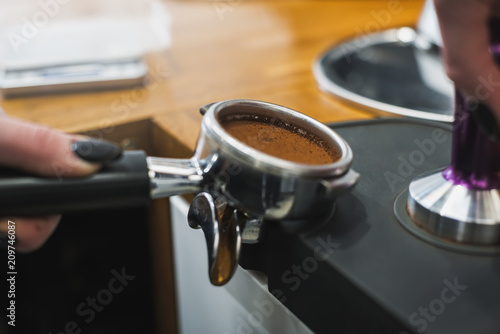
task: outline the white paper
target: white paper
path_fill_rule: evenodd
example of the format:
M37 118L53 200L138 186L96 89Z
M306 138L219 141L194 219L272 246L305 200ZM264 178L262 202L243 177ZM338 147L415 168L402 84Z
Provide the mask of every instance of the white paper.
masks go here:
M37 67L55 65L140 57L147 52L156 51L168 48L171 42L170 31L171 18L165 6L159 0L96 0L92 1L72 0L42 0L38 1L26 0L0 0L0 65L5 69Z

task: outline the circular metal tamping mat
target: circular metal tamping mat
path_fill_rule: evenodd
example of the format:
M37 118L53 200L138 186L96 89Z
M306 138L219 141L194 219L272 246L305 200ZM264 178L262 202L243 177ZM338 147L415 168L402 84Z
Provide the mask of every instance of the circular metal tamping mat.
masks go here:
M371 111L394 114L422 119L449 122L453 122L453 102L454 94L453 85L446 75L439 52L439 48L422 37L412 28L404 27L361 36L337 45L327 51L316 60L313 66L313 72L319 86L323 91L351 102Z

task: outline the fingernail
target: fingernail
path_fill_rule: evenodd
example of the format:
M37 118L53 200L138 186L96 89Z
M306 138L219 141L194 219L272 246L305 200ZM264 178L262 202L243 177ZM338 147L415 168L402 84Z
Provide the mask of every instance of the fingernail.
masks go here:
M483 104L479 104L476 110L470 113L471 114L477 125L480 130L491 140L497 142L500 138L500 130L496 119L492 112L488 107Z
M0 249L8 249L8 241L9 239L8 234L4 233L0 233Z
M89 140L80 141L76 141L72 143L72 149L75 154L82 159L89 162L100 163L104 163L112 161L118 159L122 154L122 148L114 143L108 141L102 140L89 139Z

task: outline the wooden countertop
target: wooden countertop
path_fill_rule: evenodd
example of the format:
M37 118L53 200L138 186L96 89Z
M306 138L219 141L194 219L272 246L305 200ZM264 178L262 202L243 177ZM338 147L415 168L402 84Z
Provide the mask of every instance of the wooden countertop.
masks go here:
M172 45L168 50L148 56L150 74L144 87L111 91L0 100L0 105L10 115L45 124L69 132L79 132L112 127L141 120L150 120L169 137L175 138L180 151L193 151L201 120L198 110L200 106L210 102L236 98L258 99L283 105L307 114L323 122L331 122L369 118L375 116L325 94L318 89L311 70L314 59L327 48L341 41L379 29L408 25L415 26L423 1L410 0L326 1L196 1L164 1L172 17Z

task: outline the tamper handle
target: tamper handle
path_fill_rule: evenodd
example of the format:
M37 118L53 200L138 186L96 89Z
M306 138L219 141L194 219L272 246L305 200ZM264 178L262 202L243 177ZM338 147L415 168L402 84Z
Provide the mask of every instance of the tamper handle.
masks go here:
M455 112L453 128L452 153L451 164L443 173L444 177L455 184L463 185L470 189L487 190L500 188L500 142L498 138L498 124L487 106L478 101L471 103L456 89L455 96ZM491 41L491 53L500 65L500 20L495 19L490 21Z

